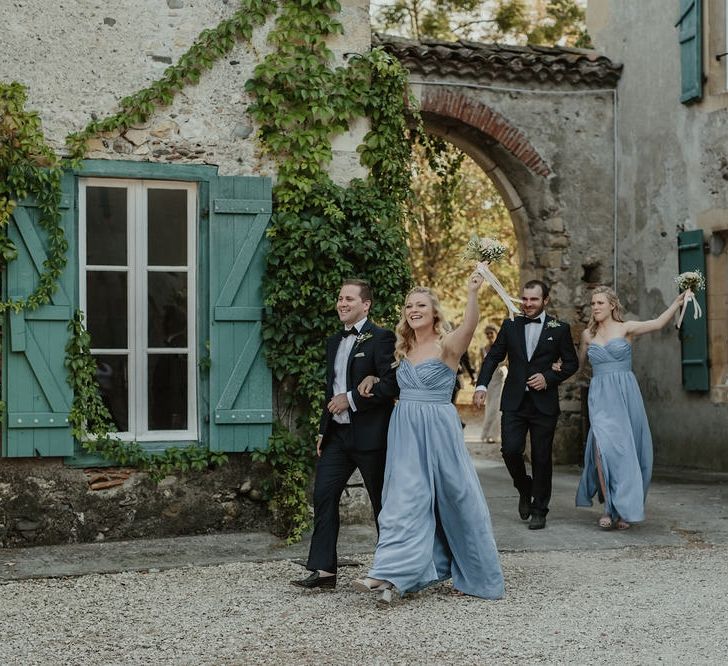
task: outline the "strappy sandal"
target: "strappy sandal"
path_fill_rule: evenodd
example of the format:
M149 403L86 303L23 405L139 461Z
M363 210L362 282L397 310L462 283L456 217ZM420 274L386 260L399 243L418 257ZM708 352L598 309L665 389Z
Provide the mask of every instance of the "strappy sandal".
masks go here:
M599 518L598 522L598 526L603 530L610 530L614 527L613 522L610 516L605 514Z
M366 593L371 592L381 592L392 588L392 583L385 581L379 581L368 577L361 579L357 579L352 582L354 589L360 592Z
M466 596L465 593L453 587L450 591L450 595L453 596L458 597L462 597Z
M620 518L616 521L616 529L619 530L626 530L630 528L631 524L627 522Z

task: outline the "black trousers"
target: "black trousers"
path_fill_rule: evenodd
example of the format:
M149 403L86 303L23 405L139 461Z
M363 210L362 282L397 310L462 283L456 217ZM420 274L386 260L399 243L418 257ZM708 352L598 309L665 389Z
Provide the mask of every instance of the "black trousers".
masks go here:
M536 408L530 393L526 391L518 411L504 411L502 415L501 452L507 468L519 493L532 497L532 514L547 515L552 487L552 455L553 441L558 415L545 415ZM524 458L527 433L530 433L531 449L531 466L532 476L527 475Z
M354 450L351 444L351 426L332 423L330 436L317 463L314 491L314 527L307 565L308 570L322 570L335 573L337 569L337 542L340 522L339 511L339 502L347 482L356 468L359 469L370 498L374 514L376 520L381 510L382 503L381 499L386 455L386 449L367 451Z

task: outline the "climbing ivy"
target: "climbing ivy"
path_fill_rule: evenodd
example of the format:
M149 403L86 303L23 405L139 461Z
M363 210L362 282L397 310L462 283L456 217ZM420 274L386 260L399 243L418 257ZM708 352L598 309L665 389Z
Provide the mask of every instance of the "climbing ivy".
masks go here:
M343 279L354 276L368 279L376 291L372 317L391 324L410 280L402 222L402 206L409 192L409 146L407 124L406 71L381 49L351 58L347 66L334 67L326 39L342 31L335 14L341 9L337 0L310 0L306 3L284 2L269 41L277 47L256 69L246 88L256 96L250 111L261 125L260 136L266 149L278 162L278 180L274 193L276 206L269 230L270 248L265 282L266 302L270 309L263 331L270 366L277 380L286 382L287 407L299 415L295 434L277 428L268 450L253 454L271 465L274 477L268 488L271 505L291 538L297 538L310 522L306 494L313 462L314 440L324 396L325 380L324 341L339 323L334 315L335 299ZM359 149L361 163L368 168L369 176L344 187L333 183L326 169L332 158L331 136L348 129L352 118L366 115L372 123Z
M48 256L35 289L28 296L0 301L0 313L10 310L19 312L25 309L34 310L50 301L66 263L67 243L60 221L61 179L62 172L55 154L45 141L39 116L25 109L27 95L24 87L15 81L8 84L0 83L0 260L3 265L17 258L17 248L7 234L8 223L17 205L17 201L32 197L40 213L37 223L46 231L48 238Z

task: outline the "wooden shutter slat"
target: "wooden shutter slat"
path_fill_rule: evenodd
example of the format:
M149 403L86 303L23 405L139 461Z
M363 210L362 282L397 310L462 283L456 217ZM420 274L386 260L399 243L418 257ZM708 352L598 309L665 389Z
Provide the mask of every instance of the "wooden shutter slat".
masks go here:
M262 280L265 264L266 239L265 234L271 211L271 186L269 178L217 177L210 182L209 263L210 315L210 344L209 403L211 408L209 437L211 450L232 452L259 449L267 446L272 420L272 377L264 358L261 333L264 310Z
M215 409L226 410L230 409L242 386L249 371L255 357L259 351L260 347L260 342L261 324L257 323L253 329L242 351L239 356L226 385L222 392L218 403Z
M214 310L214 317L216 321L258 321L262 320L264 312L264 308L260 307L234 307L216 306Z
M702 100L703 74L702 51L702 0L680 0L680 18L676 24L679 28L678 37L680 48L681 72L681 103L687 103Z
M265 232L269 218L270 217L259 213L250 227L249 238L240 248L232 268L228 275L217 299L216 306L230 307L248 270L250 263Z
M681 349L682 380L684 389L688 391L706 391L710 389L706 294L705 290L695 294L704 316L696 320L692 314L690 305L680 329ZM692 230L685 232L681 232L678 237L678 255L680 272L700 270L706 276L706 266L702 230Z
M44 269L43 265L47 258L42 242L30 217L30 216L25 208L18 206L15 210L13 214L17 227L17 229L32 260L35 269L38 274L42 273ZM64 290L62 283L58 283L58 291L51 296L51 300L55 303L62 302L69 303L68 297Z
M3 425L2 455L11 457L46 456L69 456L74 454L74 441L67 421L73 394L66 380L65 349L68 338L67 324L73 311L77 270L75 202L75 181L72 175L64 174L62 181L61 215L60 222L68 243L66 268L61 275L51 303L19 313L9 312L7 319L9 343L4 348L2 368L2 396L8 406ZM47 257L47 239L39 224L41 212L35 200L18 201L8 226L8 233L18 248L18 257L7 265L3 289L3 297L23 298L30 294L36 286Z

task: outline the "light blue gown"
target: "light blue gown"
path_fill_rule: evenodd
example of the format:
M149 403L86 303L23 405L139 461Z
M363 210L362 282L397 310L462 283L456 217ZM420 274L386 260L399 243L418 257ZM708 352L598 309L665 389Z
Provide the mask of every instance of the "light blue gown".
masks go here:
M464 442L461 423L454 405L450 402L456 375L443 361L434 357L414 366L407 360L403 359L396 373L401 395L390 420L383 494L383 507L379 517L380 533L370 577L390 581L401 594L416 591L436 582L452 577L454 587L466 594L491 599L500 599L504 594L504 583L487 505L480 483Z
M583 471L576 495L576 506L592 506L592 499L600 487L596 460L597 448L600 455L606 488L605 513L615 519L619 517L628 522L644 521L644 504L652 474L653 452L651 435L641 393L632 369L632 346L625 338L614 338L605 345L590 343L587 353L593 369L593 376L589 387L588 406L591 427L587 439Z

